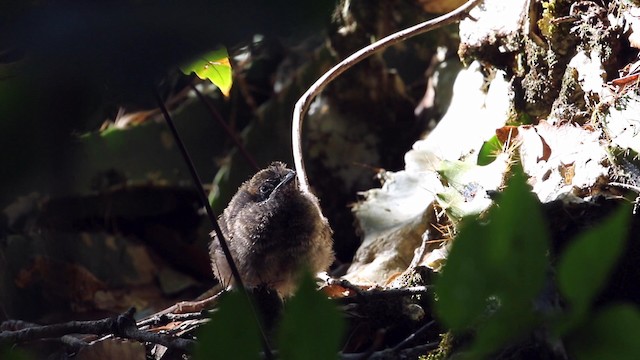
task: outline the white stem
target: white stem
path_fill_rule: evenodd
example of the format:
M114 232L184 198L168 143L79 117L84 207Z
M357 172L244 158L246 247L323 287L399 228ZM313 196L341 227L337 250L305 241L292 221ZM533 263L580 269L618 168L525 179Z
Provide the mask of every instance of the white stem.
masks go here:
M457 9L444 15L400 31L383 38L357 51L336 65L320 77L300 98L295 105L293 114L292 125L292 140L294 164L297 175L300 190L306 192L310 192L310 188L303 161L302 152L301 130L303 119L312 101L328 84L345 71L371 55L390 46L412 37L441 27L458 21L466 17L469 11L476 6L483 0L469 0Z

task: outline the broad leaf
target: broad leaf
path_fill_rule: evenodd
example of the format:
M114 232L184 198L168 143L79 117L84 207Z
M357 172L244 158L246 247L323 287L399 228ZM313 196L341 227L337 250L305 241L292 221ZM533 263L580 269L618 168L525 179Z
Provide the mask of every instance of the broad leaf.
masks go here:
M196 348L195 359L199 360L218 359L260 359L260 352L261 348L259 330L256 320L252 315L253 311L247 298L241 294L235 291L228 294L221 300L218 311L212 315L211 322L201 327L198 333L198 344Z
M324 295L316 290L315 283L311 275L307 274L303 278L300 288L294 297L286 303L282 321L278 333L278 349L281 358L285 360L321 360L337 358L342 336L344 329L344 321L335 305Z
M507 188L487 216L488 225L474 219L466 219L454 243L442 275L436 284L437 296L436 311L445 324L455 331L462 331L477 327L477 336L472 351L479 356L490 353L514 337L529 330L536 323L531 304L544 285L547 262L545 254L548 248L548 234L536 198L530 191L521 170L517 169Z
M502 153L503 144L495 134L494 136L489 139L490 140L485 141L479 151L477 162L477 165L483 166L488 165L493 162L496 158L498 154Z
M228 54L226 48L222 47L216 50L206 53L190 63L180 66L181 71L187 75L193 72L201 79L205 80L205 79L209 80L220 89L225 96L228 96L232 85L232 78L231 65L228 58Z
M602 359L631 360L637 359L640 353L640 342L637 338L640 334L640 313L635 306L628 304L622 304L609 307L597 313L586 323L581 326L579 330L569 336L566 343L572 358L582 360L598 360Z
M557 275L559 288L569 302L575 315L580 315L587 311L593 300L603 287L624 247L631 210L627 207L622 207L603 223L579 235L565 250L559 262Z

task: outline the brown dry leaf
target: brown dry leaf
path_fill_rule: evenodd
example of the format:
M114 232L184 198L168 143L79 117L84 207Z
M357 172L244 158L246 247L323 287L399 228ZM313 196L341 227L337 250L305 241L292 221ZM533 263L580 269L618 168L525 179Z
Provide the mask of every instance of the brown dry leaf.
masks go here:
M431 251L417 264L420 266L424 266L435 271L440 271L445 263L448 256L449 250L449 243L442 244L442 246Z
M148 247L140 244L127 243L126 250L128 257L132 260L131 263L136 268L131 277L127 277L129 283L133 285L142 284L148 284L154 282L158 270L156 265L150 256Z
M563 165L562 165L560 169L559 168L561 174L564 179L565 184L571 184L575 175L575 166L572 162L571 164Z
M517 138L518 134L518 127L514 126L505 126L498 129L496 129L496 135L501 144L511 144Z
M149 329L149 331L157 333L163 331L171 331L180 326L183 322L184 321L173 321L164 325L156 327Z
M41 286L44 293L56 296L70 301L72 308L81 309L85 308L89 304L93 302L94 294L99 291L107 288L106 284L99 279L85 267L75 264L71 264L52 259L44 256L36 256L33 261L30 267L22 269L18 274L15 280L16 285L21 288L37 286Z
M431 223L434 216L433 211L429 211L430 205L434 199L433 193L428 190L441 185L435 173L426 175L408 172L389 173L382 189L372 189L365 194L366 200L354 205L353 210L364 233L364 239L354 258L348 271L344 278L352 283L385 285L393 275L406 269L413 255L414 249L420 246L422 235Z
M94 295L93 303L95 308L110 311L108 312L120 313L131 307L134 307L143 311L147 309L151 302L155 304L161 301L161 292L154 287L150 286L144 287L137 287L129 289L104 291L97 291Z
M325 295L331 298L340 298L347 297L352 295L353 291L350 290L344 287L337 284L331 284L325 286L320 289Z
M447 190L443 184L440 175L444 161L454 165L473 154L477 154L483 144L495 134L495 129L504 126L509 112L509 84L504 73L499 71L487 87L480 63L474 62L466 69L461 70L454 83L451 105L434 130L426 138L415 142L412 149L405 154L405 171L385 172L382 189L372 189L362 194L365 199L352 207L363 235L363 240L344 278L352 283L385 285L398 274L406 270L414 256L414 250L421 246L423 233L437 224L436 213L432 205L438 196ZM478 166L463 174L464 179L455 186L464 187L470 184L465 183L466 176L475 171L483 172ZM491 175L501 176L502 172L491 171ZM478 209L475 203L470 206ZM484 190L493 188L485 186Z

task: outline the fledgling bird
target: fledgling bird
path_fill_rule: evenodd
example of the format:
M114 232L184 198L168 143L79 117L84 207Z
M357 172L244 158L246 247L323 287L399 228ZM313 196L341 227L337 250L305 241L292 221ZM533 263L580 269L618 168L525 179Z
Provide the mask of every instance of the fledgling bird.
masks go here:
M295 171L288 169L283 162L274 162L268 167L258 172L249 180L242 184L218 220L245 286L251 288L264 286L275 290L285 298L293 293L300 274L306 268L314 273L327 270L335 258L332 248L332 231L326 218L322 215L317 198L312 193L300 191L295 178ZM213 271L217 279L226 286L234 283L231 272L215 234L209 248Z

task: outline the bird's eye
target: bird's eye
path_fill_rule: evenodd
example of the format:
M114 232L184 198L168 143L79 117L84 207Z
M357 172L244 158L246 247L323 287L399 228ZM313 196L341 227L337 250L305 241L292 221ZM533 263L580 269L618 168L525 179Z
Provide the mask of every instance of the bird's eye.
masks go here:
M269 194L273 191L274 187L274 185L270 182L266 182L262 184L259 189L260 195L264 198L268 197Z

